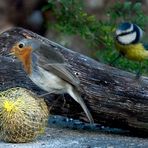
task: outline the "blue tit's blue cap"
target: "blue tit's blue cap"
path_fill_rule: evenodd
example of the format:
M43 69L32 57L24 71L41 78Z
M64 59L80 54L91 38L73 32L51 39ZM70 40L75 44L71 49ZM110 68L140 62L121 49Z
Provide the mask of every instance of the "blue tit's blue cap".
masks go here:
M125 30L129 30L127 29L131 28L132 24L128 22L124 22L124 23L119 24L118 29L124 31Z

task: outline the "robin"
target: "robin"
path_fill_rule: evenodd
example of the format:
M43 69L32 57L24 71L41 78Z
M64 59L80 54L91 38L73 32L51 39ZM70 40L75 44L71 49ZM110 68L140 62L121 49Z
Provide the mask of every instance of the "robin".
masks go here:
M22 62L24 69L28 75L31 80L38 86L49 93L62 94L67 93L76 101L80 104L87 116L90 122L90 123L94 123L92 116L79 93L77 88L78 88L80 83L78 79L76 78L74 74L67 69L66 64L62 55L56 52L52 47L45 44L39 41L34 39L30 39L26 38L14 44L10 51L11 53L10 52L11 56L13 54L14 55Z

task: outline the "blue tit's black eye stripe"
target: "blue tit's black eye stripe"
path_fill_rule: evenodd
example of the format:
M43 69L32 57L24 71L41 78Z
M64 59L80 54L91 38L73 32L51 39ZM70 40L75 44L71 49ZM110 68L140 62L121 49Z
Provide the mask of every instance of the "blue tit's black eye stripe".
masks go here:
M124 32L117 36L122 36L130 34L136 31L133 30L129 32Z

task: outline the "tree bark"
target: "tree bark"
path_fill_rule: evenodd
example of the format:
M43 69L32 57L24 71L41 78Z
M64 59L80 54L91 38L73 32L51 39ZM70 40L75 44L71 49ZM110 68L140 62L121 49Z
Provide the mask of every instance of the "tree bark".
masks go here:
M14 42L18 41L26 36L29 36L36 39L46 43L50 46L52 46L54 51L55 50L61 53L64 57L66 62L70 65L70 69L80 80L80 92L81 92L85 102L93 116L96 123L102 123L105 125L126 129L136 132L141 132L148 133L148 77L142 77L136 81L134 74L124 71L118 69L98 62L92 59L81 54L77 53L51 41L28 30L21 28L13 28L6 31L0 35L0 89L1 91L9 88L18 86L27 88L28 89L39 94L45 93L31 81L26 75L19 61L11 57L4 56L9 52L10 48ZM48 104L52 114L57 114L66 116L87 121L87 119L82 109L81 108L69 95L65 95L63 99L58 96L51 97L51 96L46 97Z

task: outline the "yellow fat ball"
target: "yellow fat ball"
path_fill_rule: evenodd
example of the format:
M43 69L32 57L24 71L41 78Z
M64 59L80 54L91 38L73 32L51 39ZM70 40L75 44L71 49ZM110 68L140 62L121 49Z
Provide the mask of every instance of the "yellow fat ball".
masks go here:
M43 133L47 123L48 117L48 109L46 104L43 99L39 98L34 94L26 89L17 87L18 88L12 88L2 92L0 92L0 136L1 140L3 140L7 142L19 143L28 142L33 140L38 136Z

